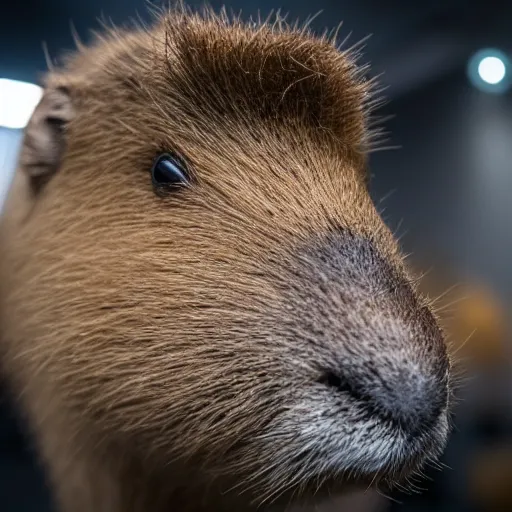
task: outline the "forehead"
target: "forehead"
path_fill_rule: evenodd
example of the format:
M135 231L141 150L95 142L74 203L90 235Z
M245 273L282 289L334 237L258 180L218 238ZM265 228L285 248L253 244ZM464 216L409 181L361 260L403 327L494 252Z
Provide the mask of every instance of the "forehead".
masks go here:
M113 31L102 37L90 48L84 48L67 63L63 75L82 89L88 88L88 92L115 88L120 95L144 91L169 110L179 109L191 117L220 122L225 121L248 125L259 123L278 128L284 124L300 125L302 130L316 137L330 137L343 146L356 146L365 142L368 86L361 78L350 56L337 50L331 40L315 38L304 30L288 28L281 23L258 25L232 21L212 15L202 16L174 12L162 17L150 30Z
M213 111L219 116L240 118L258 122L271 122L282 123L298 121L307 129L319 132L327 130L346 143L353 143L362 139L364 128L364 85L356 81L354 64L326 41L312 39L304 33L289 31L282 32L267 26L256 28L239 25L229 25L221 21L203 24L199 23L175 32L173 43L175 50L175 68L178 72L170 71L170 78L183 96L203 110ZM167 21L166 30L172 30L171 22Z

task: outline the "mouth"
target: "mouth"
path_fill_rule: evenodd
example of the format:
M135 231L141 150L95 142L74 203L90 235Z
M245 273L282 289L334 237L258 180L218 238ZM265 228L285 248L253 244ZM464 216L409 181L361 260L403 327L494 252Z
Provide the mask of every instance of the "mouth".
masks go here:
M419 472L424 465L430 461L435 462L444 449L449 431L447 408L443 409L435 422L423 431L413 435L398 425L382 418L368 415L366 410L349 409L352 415L351 421L340 421L339 417L303 404L295 409L286 423L282 424L275 438L277 448L273 459L281 462L266 474L264 488L269 490L257 498L259 504L279 503L284 499L306 501L312 499L316 503L329 495L345 494L350 491L376 487L387 490L407 481L409 477Z
M434 461L440 456L446 445L449 429L448 415L446 411L442 411L435 422L422 429L418 429L413 433L396 424L384 422L380 429L377 429L378 449L374 451L368 451L365 457L361 457L361 463L355 466L354 470L359 473L360 477L364 480L370 479L377 481L383 481L392 486L405 480L409 477L419 472L426 463Z

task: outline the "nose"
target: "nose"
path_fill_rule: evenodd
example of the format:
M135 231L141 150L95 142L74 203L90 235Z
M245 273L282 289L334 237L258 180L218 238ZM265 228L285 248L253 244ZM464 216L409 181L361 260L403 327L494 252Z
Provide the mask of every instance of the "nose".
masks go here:
M400 429L405 433L413 437L429 430L435 425L447 401L447 387L445 382L437 377L405 372L398 372L387 379L377 379L362 375L353 375L345 376L338 372L328 371L321 380L323 383L351 400L368 413Z

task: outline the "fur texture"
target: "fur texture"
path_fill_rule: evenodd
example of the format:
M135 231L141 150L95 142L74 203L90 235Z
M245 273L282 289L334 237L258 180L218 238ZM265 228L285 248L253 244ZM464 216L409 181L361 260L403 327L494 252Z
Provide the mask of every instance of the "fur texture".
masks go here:
M109 32L88 48L83 47L46 78L46 90L69 93L75 115L63 128L67 144L58 169L42 186L34 188L22 159L0 228L0 335L5 372L30 423L61 509L67 512L251 510L341 489L353 483L399 480L439 454L446 440L451 372L443 336L431 311L416 291L394 239L375 210L367 191L365 161L371 142L369 127L370 88L347 52L339 51L331 41L282 22L244 23L207 12L201 16L180 10L160 15L154 28ZM190 187L161 196L154 194L149 173L155 155L168 151L181 155L191 175Z

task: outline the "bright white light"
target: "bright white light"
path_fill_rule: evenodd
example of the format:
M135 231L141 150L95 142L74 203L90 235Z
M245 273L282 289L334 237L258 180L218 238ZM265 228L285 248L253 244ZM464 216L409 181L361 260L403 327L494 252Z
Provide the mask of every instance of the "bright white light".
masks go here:
M473 86L483 92L494 94L502 94L508 91L512 85L512 74L510 70L511 63L510 59L506 53L496 48L486 48L479 51L472 56L469 61L467 70L469 79Z
M30 83L6 79L0 79L0 126L13 129L20 129L25 127L29 120L32 114L34 109L40 100L42 95L42 90L39 86Z
M505 76L506 72L506 68L505 64L501 58L494 56L487 56L481 60L478 66L478 73L483 81L487 83L492 85L497 84L503 80Z

